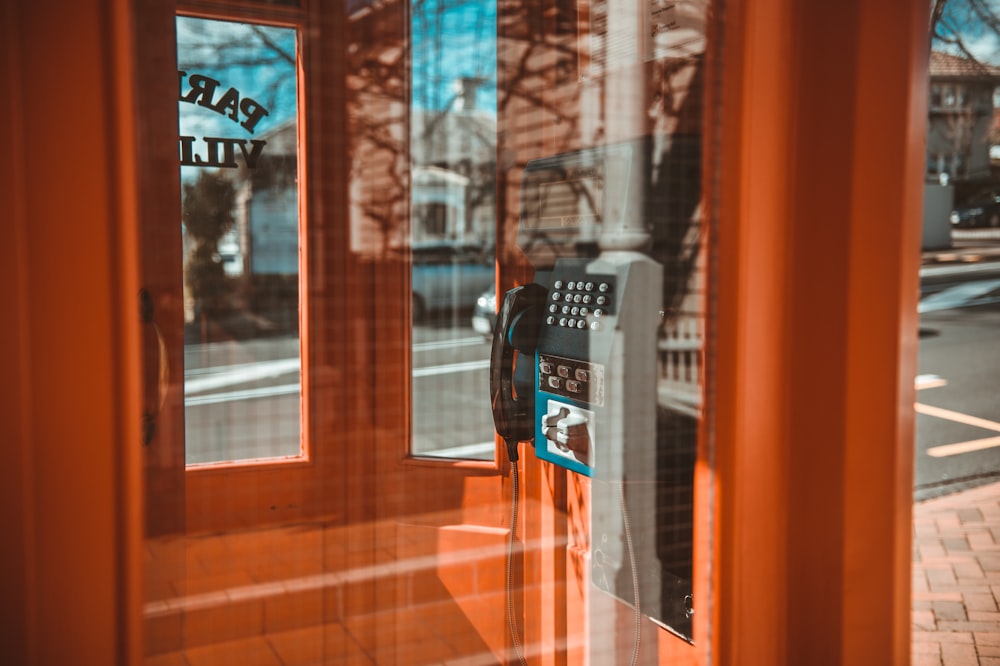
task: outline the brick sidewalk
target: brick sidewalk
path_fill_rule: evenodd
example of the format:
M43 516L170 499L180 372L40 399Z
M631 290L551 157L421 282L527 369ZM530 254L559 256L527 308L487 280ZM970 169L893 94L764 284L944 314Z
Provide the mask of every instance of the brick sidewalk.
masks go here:
M1000 597L1000 482L917 503L914 507L912 638L912 666L946 666L985 665L1000 666L1000 612L997 601Z

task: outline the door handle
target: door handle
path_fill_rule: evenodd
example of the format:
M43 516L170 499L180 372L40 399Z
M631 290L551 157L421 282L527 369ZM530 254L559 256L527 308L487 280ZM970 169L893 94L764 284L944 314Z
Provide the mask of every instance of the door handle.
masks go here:
M156 337L157 349L157 388L155 406L145 408L142 415L142 438L144 447L149 445L155 440L159 416L165 402L170 373L166 344L162 331L155 320L155 310L153 298L146 288L141 288L139 292L140 317L143 323L151 327Z

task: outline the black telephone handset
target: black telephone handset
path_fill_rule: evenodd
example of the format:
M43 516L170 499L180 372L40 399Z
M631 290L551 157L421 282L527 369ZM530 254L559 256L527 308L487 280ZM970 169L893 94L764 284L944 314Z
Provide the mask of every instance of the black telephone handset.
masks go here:
M491 356L490 377L490 393L494 421L497 431L506 443L509 459L513 463L518 460L517 446L519 441L531 441L534 436L534 351L547 290L539 284L532 283L511 289L506 294L494 327Z

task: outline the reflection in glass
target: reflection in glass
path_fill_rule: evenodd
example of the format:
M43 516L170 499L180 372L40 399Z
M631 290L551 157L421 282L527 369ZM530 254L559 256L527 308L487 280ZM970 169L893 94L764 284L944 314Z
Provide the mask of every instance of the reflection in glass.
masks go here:
M489 338L495 306L494 279L496 111L495 8L491 3L428 0L414 4L412 18L413 64L410 150L412 159L411 220L413 355L413 454L425 456L493 460L494 436L488 396Z
M294 29L184 17L177 19L182 216L184 249L186 461L189 465L266 458L302 456L299 306L299 200L297 167L296 34Z

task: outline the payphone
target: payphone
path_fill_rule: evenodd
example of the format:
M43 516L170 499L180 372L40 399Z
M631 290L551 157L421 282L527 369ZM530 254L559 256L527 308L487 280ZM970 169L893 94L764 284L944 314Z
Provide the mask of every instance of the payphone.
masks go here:
M690 639L691 579L664 570L658 554L663 488L657 476L661 416L657 398L658 337L663 315L663 265L649 254L651 236L643 219L643 174L639 145L627 143L575 152L528 162L522 179L519 246L536 269L535 282L510 290L502 303L495 328L491 364L491 395L496 426L514 462L519 441L532 442L536 457L591 478L590 580L593 586L621 600L683 638Z

